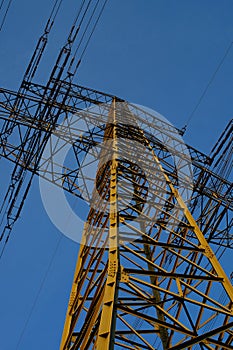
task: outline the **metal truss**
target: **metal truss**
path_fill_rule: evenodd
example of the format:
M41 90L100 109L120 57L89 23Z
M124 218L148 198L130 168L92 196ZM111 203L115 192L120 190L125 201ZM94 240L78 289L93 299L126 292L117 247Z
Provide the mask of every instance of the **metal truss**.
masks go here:
M233 247L233 240L230 231L232 224L232 183L228 181L229 169L225 165L225 156L230 161L229 140L232 136L232 122L227 127L210 157L189 146L184 150L179 131L158 116L111 95L62 81L56 81L56 94L47 86L25 82L21 94L0 88L0 119L2 123L0 142L1 156L11 161L14 167L8 190L6 194L2 222L4 226L2 241L7 240L13 226L21 211L34 174L38 175L80 198L87 200L90 207L83 233L62 339L61 350L92 349L194 349L196 345L201 349L232 349L232 312L233 290L229 280L216 257L216 252ZM69 143L72 162L66 165L59 161L59 151ZM92 178L85 178L85 166L97 165L97 170ZM89 193L87 187L88 181L95 185L96 191ZM193 196L186 202L183 198L186 191L191 192ZM93 156L85 165L86 154ZM193 174L193 183L186 175Z
M232 349L233 335L232 331L233 321L233 287L179 192L173 176L168 175L150 142L143 131L137 124L137 119L134 113L135 127L131 127L130 119L122 121L122 106L113 101L104 132L104 142L111 140L111 147L100 150L99 164L96 174L96 188L101 197L93 192L91 208L84 229L69 303L61 346L60 350L94 349L194 349L197 345L201 349ZM127 161L134 153L138 166ZM142 144L146 149L144 153L140 152ZM102 159L110 159L103 164ZM127 132L129 143L125 138Z
M45 86L33 82L48 42L48 38L62 1L57 0L35 49L17 93L0 87L0 156L10 161L13 167L8 187L0 209L0 257L3 252L13 227L20 215L34 176L37 175L75 196L88 202L90 208L84 227L61 343L60 350L95 349L99 350L116 349L161 349L165 350L192 349L233 349L233 288L218 259L226 249L233 249L232 222L232 120L227 126L209 156L183 143L181 136L182 131L175 128L158 115L111 95L73 84L74 77L106 2L94 1L82 2L65 43L60 52ZM65 162L60 156L61 152L69 148L69 161ZM88 170L91 166L97 170L90 176ZM81 51L77 60L77 53L81 44ZM75 39L81 35L78 46Z
M95 90L61 81L56 83L58 92L56 98L52 98L50 89L41 85L32 83L24 83L24 93L21 94L4 89L0 89L0 119L2 123L0 139L1 155L16 164L12 176L10 191L13 199L13 190L19 194L17 188L18 180L24 172L30 183L28 171L33 174L37 174L62 187L69 192L82 198L82 191L78 183L78 169L81 165L76 163L72 169L66 168L61 164L56 164L56 172L52 171L46 160L41 161L43 150L52 134L56 135L66 143L72 138L77 137L72 149L74 157L78 160L78 154L85 153L94 143L102 141L105 119L101 120L97 133L92 127L95 116L90 119L90 112L86 132L86 139L80 143L78 138L81 130L77 130L76 118L83 118L82 111L92 110L94 106L100 110L94 113L100 113L102 106L111 106L114 96L102 93ZM210 242L223 247L232 247L232 235L230 234L233 191L232 190L232 183L212 169L211 165L217 156L210 157L188 145L187 147L192 161L193 177L193 195L189 207L195 218L199 222L206 237ZM158 120L139 108L134 108L134 112L143 129L146 130L146 137L151 144L166 172L170 177L174 184L177 182L177 170L174 162L174 158L170 151L165 147L162 139L155 136L161 135L161 131L174 142L173 132L167 124ZM22 195L12 204L7 205L11 208L6 225L11 229L19 212L13 212L14 205L21 208L20 204L22 200ZM182 150L176 149L176 155L183 158ZM64 120L68 121L69 127L63 126ZM117 98L118 103L123 103L123 99ZM16 106L20 98L20 106ZM232 122L228 129L232 129ZM181 181L185 182L184 176ZM186 187L190 185L187 181ZM20 189L23 184L19 184ZM102 130L102 136L99 130Z

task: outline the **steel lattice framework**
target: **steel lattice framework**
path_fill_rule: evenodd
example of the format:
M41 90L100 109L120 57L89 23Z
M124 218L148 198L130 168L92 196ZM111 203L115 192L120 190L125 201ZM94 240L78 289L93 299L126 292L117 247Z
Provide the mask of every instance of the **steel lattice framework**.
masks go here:
M18 92L0 88L0 155L13 163L13 170L3 203L0 209L2 233L0 239L3 252L14 224L20 215L34 175L38 175L71 194L87 201L90 208L84 227L61 343L60 350L95 349L233 349L233 287L218 259L225 251L233 248L232 225L232 120L227 126L209 156L189 146L184 147L181 137L182 132L149 111L129 103L115 96L73 84L73 75L67 67L74 60L71 55L73 44L80 27L75 23L65 44L61 51L47 84L43 85L32 81L44 50L53 21L50 19L39 41ZM59 161L59 151L69 143L71 163L65 165ZM85 171L87 155L92 157L88 164L97 170L87 178ZM189 180L192 173L193 181Z
M93 194L91 207L84 230L65 325L61 349L112 348L152 349L156 348L173 349L191 348L197 343L202 348L232 348L232 286L219 263L211 246L218 248L232 247L232 238L230 234L232 203L232 184L211 169L220 164L220 154L230 152L229 143L232 131L232 122L228 125L213 152L212 158L188 146L191 157L194 179L193 195L187 207L179 192L178 172L187 167L187 155L180 150L179 130L176 134L169 124L118 98L60 80L56 101L47 99L45 93L46 88L32 83L25 87L26 91L20 98L21 103L18 111L15 106L19 97L17 93L1 89L1 116L3 123L1 138L2 156L15 163L6 215L5 233L9 232L18 215L33 174L37 174L81 198L85 195L85 186L80 186L80 171L84 157L94 146L99 148L98 165L95 182L103 202ZM42 150L50 141L51 132L60 140L66 143L75 138L72 150L76 165L71 169L60 164L52 171L53 158L57 152L57 146L52 149L49 159L43 158ZM77 121L83 117L89 126L85 134L81 137ZM161 134L168 139L174 150L173 155L161 138ZM135 153L140 166L124 159ZM140 151L135 144L146 148L146 157L139 158ZM41 111L48 109L50 118L41 119ZM174 154L184 161L180 163L180 170L174 162ZM105 148L99 147L109 139L113 146ZM190 186L183 176L184 188ZM107 209L108 202L112 208L111 215ZM133 145L127 144L127 140L134 141Z

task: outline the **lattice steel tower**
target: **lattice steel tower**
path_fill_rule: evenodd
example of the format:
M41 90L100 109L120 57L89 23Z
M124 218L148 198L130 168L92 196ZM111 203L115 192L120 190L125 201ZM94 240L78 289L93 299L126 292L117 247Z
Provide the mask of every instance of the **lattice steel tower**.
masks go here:
M32 82L47 42L48 35L60 4L57 0L55 6L23 79L20 89L16 92L0 88L1 155L15 163L10 182L2 207L2 232L1 239L3 252L13 226L20 214L34 175L36 174L89 203L89 211L84 227L61 343L60 350L95 349L233 349L233 287L218 258L224 251L233 247L230 230L232 226L232 185L230 181L232 168L232 120L226 127L209 157L182 142L181 131L175 128L157 114L126 102L120 98L74 84L72 80L80 61L72 72L76 56L72 56L73 45L82 25L77 18L61 51L47 84L43 85ZM70 165L64 165L57 154L70 144ZM86 13L84 6L79 13ZM93 1L93 10L97 4Z

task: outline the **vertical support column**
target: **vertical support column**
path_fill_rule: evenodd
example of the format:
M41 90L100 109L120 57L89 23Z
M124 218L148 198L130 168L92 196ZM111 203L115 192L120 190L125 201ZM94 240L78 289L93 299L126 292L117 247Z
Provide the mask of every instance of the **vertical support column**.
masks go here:
M116 310L114 305L117 299L117 293L120 269L119 268L119 262L118 237L119 225L117 195L117 171L118 167L117 136L116 109L114 98L113 105L112 125L113 131L112 129L113 148L110 172L110 203L109 226L109 247L108 270L108 274L106 282L100 323L99 330L96 341L96 350L110 350L114 349L114 341L116 317Z

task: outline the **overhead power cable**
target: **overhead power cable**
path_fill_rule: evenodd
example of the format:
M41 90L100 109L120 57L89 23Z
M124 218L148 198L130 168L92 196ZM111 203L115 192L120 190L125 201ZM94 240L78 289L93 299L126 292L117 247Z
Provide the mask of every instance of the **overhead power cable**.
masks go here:
M63 237L63 236L61 233L60 235L50 259L44 275L43 279L42 279L37 292L34 299L33 303L31 307L28 315L25 321L23 328L21 332L16 346L16 350L18 350L20 345L22 341L26 330L31 319L32 315L40 297L42 291L44 287L49 274L53 263L55 259L57 253L62 241ZM69 220L67 217L66 224L68 224ZM71 214L72 213L68 214L71 215ZM76 203L77 205L77 200Z
M5 1L6 0L2 0L0 6L0 10L1 10L3 5Z
M53 19L53 21L56 19L58 12L63 1L64 0L56 0L55 2L49 18L50 19L54 18Z
M61 233L59 238L52 254L48 265L43 278L40 284L34 300L27 318L25 322L22 330L20 335L16 346L16 350L18 350L21 343L26 330L29 323L34 310L36 306L42 291L48 276L51 269L53 263L55 259L58 249L60 246L63 236Z
M11 178L9 186L0 209L0 226L1 230L0 241L4 242L0 252L0 260L3 255L12 230L15 222L17 221L29 191L33 177L33 173L27 181L25 169L16 163ZM39 40L26 71L18 93L22 94L24 90L24 82L30 82L36 71L46 46L48 33L50 32L63 0L55 0L54 5L51 12L43 33ZM7 135L14 130L14 125L12 120L7 120L3 126L1 132L5 134L8 129ZM24 101L21 97L16 99L14 104L15 110L19 110L24 103ZM30 130L28 130L24 137L24 142L27 143L30 136ZM22 155L22 150L20 150L18 155L19 159Z
M100 9L99 13L94 22L95 23L92 23L101 0L97 0L97 1L90 15L83 32L78 45L75 51L69 66L68 71L70 73L74 62L77 55L83 43L84 43L84 46L80 54L78 62L72 74L73 76L75 75L83 57L86 51L92 37L99 21L103 12L105 7L108 0L104 1L102 6ZM91 29L88 37L86 38L88 31L91 27L92 24L92 29ZM81 23L83 22L83 18L82 17ZM88 3L88 8L90 4ZM86 14L87 10L86 12L85 10L85 16ZM88 9L87 7L86 10Z
M48 36L51 30L56 18L60 8L63 1L64 0L55 0L55 2L44 29L43 33L40 37L37 44L27 68L24 75L22 85L23 83L23 86L25 81L30 82L33 78L36 72L43 54L45 50L48 40Z
M185 125L184 129L185 131L187 127L194 115L196 111L200 105L206 95L209 88L213 82L218 72L222 66L230 51L233 45L233 40L227 48L221 60L220 61L211 77L202 93L195 106L188 118Z
M12 2L14 0L9 0L6 10L0 25L0 31L1 31L5 23L7 16L8 13ZM0 11L4 3L4 0L1 2L0 9Z
M79 43L75 51L69 66L68 71L69 73L71 70L72 65L73 67L73 63L75 59L75 58L80 47L89 28L90 24L95 13L97 8L100 1L101 0L97 0L97 1L93 10L86 25L82 35L79 41ZM81 26L87 11L90 4L90 0L88 4L88 5L84 13L80 22L80 28Z
M87 13L88 9L89 9L92 2L92 0L89 0L83 14L81 19L79 23L79 27L81 27L82 24ZM84 6L86 1L84 0L82 1L84 2L82 2L76 17L74 21L73 25L76 25L80 15L81 15L82 9L83 11L83 6Z
M93 34L97 26L101 16L103 12L105 7L108 0L105 0L105 1L98 16L91 32L89 36L85 46L80 57L80 59L82 59L85 53L90 41Z
M2 213L2 224L5 224L0 239L3 243L3 247L0 253L0 259L2 256L4 251L12 230L14 224L18 219L28 193L34 173L32 175L30 179L25 179L25 174L26 170L22 168L18 163L12 172L19 175L15 178L13 177L3 203L4 210ZM68 62L75 39L80 29L80 25L83 24L84 29L89 26L95 13L95 11L100 0L97 1L97 5L90 10L90 5L96 3L91 0L88 1L86 8L82 9L82 5L84 6L86 1L84 0L82 3L80 10L71 29L65 45L60 52L57 60L52 72L51 76L47 85L51 85L54 89L51 89L51 98L53 98L53 94L57 94L60 87L59 84L56 86L64 71ZM51 29L52 25L60 7L62 0L56 0L43 34L40 39L24 76L24 78L20 90L22 92L27 84L29 84L35 73L39 64L41 58L47 42L47 36ZM30 151L28 154L33 154L33 149L30 148L32 144L35 149L38 142L34 143L35 139L39 141L40 134L36 135L28 142L31 136L30 133L30 129L25 134L23 142ZM99 14L91 25L92 27L87 41L82 52L81 57L82 57L92 36L103 11L107 1L105 0ZM45 108L41 111L40 108L35 112L35 116L38 113L46 119L49 113L49 109ZM4 131L13 130L15 124L11 125L10 130L8 123L12 124L13 120L11 120L5 124L2 130ZM15 101L15 109L18 110L24 102L23 98ZM19 160L25 150L19 149L18 159L19 157ZM42 142L41 147L42 150L48 136L47 134L46 137ZM55 122L59 114L53 117ZM28 165L30 162L30 155L27 159ZM84 27L86 22L88 26ZM24 191L23 196L22 195L21 191ZM39 160L39 156L37 152L37 156ZM81 13L81 19L79 19ZM75 71L77 70L77 65Z

